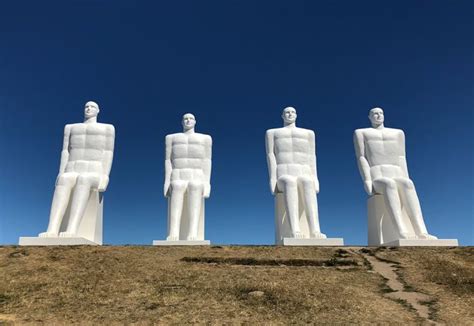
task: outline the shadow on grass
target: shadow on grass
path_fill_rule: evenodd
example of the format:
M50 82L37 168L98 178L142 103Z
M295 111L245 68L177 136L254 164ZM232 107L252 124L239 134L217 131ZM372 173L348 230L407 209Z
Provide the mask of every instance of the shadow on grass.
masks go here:
M244 258L236 258L228 257L230 258L212 257L184 257L180 260L184 262L195 263L219 264L253 266L295 266L299 267L306 266L325 267L348 266L358 266L357 261L350 259L344 259L332 258L328 260L297 259L266 259Z

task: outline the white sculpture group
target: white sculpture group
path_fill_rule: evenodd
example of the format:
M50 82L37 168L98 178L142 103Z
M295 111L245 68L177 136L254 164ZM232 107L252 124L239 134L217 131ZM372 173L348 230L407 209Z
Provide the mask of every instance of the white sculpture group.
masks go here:
M113 125L96 122L99 108L96 102L86 102L84 113L84 122L65 126L63 147L59 172L56 182L47 231L36 237L20 237L20 245L51 245L102 244L102 226L103 192L107 189L113 156L115 133ZM409 178L405 154L405 140L403 131L384 127L383 109L375 108L368 113L373 128L357 129L354 133L354 142L357 160L366 191L369 195L368 210L369 245L457 245L457 240L439 240L427 232L414 184ZM283 127L267 130L265 140L271 192L275 197L275 243L285 245L343 245L342 238L328 238L320 231L317 198L320 188L317 174L315 133L311 130L296 127L296 110L291 106L282 111ZM196 118L188 112L182 119L183 132L167 135L166 140L164 196L168 198L168 239L152 241L156 245L206 245L210 242L204 239L204 200L210 197L211 183L212 137L195 132Z

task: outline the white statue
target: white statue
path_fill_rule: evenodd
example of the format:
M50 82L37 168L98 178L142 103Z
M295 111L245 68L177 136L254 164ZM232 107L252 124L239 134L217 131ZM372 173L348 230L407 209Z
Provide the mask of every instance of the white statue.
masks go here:
M113 125L97 123L97 116L99 112L99 106L94 102L90 101L85 104L84 114L85 118L84 123L69 124L65 126L63 146L59 171L50 213L49 225L47 231L39 234L39 237L47 238L62 237L66 238L83 236L78 233L87 207L92 195L98 196L98 192L103 192L107 189L113 156L115 132ZM67 225L63 224L63 219L68 209L68 216ZM102 225L100 220L100 234ZM99 237L101 242L101 233Z
M368 114L373 128L356 129L354 133L354 143L358 165L364 184L365 189L372 201L369 201L369 245L378 245L400 239L438 239L434 236L429 234L424 222L418 197L413 183L408 173L405 149L405 136L402 130L384 127L384 114L382 108L372 108ZM389 221L382 221L383 214L389 216Z
M195 128L196 121L193 114L187 113L182 118L183 133L166 135L165 181L164 186L164 196L169 198L168 205L168 232L167 241L173 241L186 240L191 241L204 240L204 199L209 198L211 189L210 181L211 173L212 143L212 138L208 135L196 133Z
M292 107L288 107L283 110L282 117L284 124L284 128L271 129L266 131L266 148L270 182L270 189L273 195L277 196L276 219L276 242L280 244L284 237L299 239L303 238L324 239L327 237L320 230L317 202L316 194L320 192L316 166L315 141L314 131L296 127L295 123L297 117L296 110ZM278 203L278 196L282 196L283 205Z

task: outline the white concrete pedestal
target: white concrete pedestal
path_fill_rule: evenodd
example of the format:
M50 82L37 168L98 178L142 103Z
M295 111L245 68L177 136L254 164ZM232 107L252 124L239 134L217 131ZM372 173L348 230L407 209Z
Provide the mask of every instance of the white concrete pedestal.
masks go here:
M304 238L306 239L289 238L285 237L280 244L280 245L287 246L342 246L344 245L343 238L328 238L324 239Z
M71 238L62 238L58 237L54 238L50 237L51 238L31 237L20 237L19 242L19 246L58 246L81 245L100 245L96 243L88 240L84 238L77 237Z
M153 243L154 246L191 246L202 245L206 246L210 245L210 241L208 240L178 240L174 241L164 240L154 240Z
M32 246L74 245L102 245L103 207L103 194L98 192L97 190L93 190L90 195L88 203L83 217L80 223L76 237L49 237L45 238L35 237L20 237L19 241L19 245ZM62 221L59 232L65 232L69 223L70 211L70 207L68 206Z
M381 245L382 246L388 246L386 247L395 246L445 246L449 247L458 246L458 240L456 239L399 239L399 240L388 242Z

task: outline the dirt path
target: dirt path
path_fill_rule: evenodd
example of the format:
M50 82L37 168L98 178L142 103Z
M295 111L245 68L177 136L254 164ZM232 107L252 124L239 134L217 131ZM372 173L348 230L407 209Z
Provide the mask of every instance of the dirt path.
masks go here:
M359 251L370 264L375 272L379 274L387 280L387 285L392 292L385 293L384 296L394 300L402 300L411 306L420 317L433 324L437 324L430 316L430 311L429 307L426 303L433 301L433 298L428 295L414 291L407 291L402 281L396 273L397 266L395 264L379 259L374 255Z

